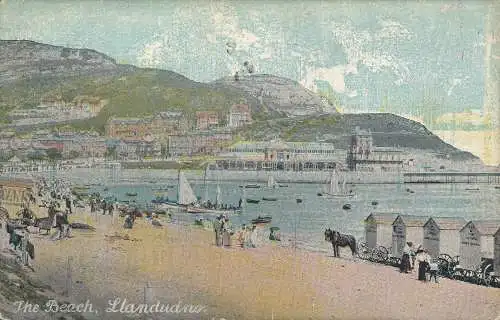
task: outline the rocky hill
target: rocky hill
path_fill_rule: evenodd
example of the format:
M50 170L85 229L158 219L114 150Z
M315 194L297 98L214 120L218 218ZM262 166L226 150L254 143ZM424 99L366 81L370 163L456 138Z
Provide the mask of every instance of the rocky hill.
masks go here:
M346 149L350 142L351 133L357 128L371 131L374 141L374 145L378 147L393 147L422 150L436 154L448 155L452 160L479 160L473 154L458 149L444 142L420 123L393 114L383 113L369 113L365 114L346 114L326 115L279 119L264 121L256 123L240 132L242 138L267 141L277 137L286 141L319 141L333 143L338 149Z
M297 116L310 115L324 113L337 113L334 107L322 99L315 93L305 88L297 82L292 80L271 75L261 74L259 75L252 75L240 76L237 80L233 77L223 78L211 83L215 87L222 88L226 87L236 89L246 94L247 96L257 100L258 104L268 110L272 110L287 116Z

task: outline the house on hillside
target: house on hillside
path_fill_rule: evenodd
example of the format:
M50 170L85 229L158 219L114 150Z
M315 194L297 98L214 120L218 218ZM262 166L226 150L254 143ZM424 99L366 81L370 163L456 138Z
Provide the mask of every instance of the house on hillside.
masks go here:
M206 130L211 128L216 127L219 125L219 116L217 112L211 111L198 111L200 112L196 112L196 129L201 130Z
M252 123L252 120L250 108L247 104L236 104L231 107L228 117L227 123L228 127L234 128L243 126Z

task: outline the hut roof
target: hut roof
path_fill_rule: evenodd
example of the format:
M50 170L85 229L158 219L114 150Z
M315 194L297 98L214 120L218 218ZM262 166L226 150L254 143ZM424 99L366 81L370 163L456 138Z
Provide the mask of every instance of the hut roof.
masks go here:
M478 230L481 235L494 235L499 228L500 228L500 220L473 220L466 224L461 230L465 229L468 225L472 223L477 230Z
M404 224L408 227L423 227L425 224L429 219L429 217L427 216L406 215L398 215L402 220ZM393 221L396 222L397 218Z
M371 213L366 217L365 222L367 222L370 217L373 218L374 222L377 224L392 224L397 217L401 213L385 212L374 212L372 213Z
M431 220L431 219L436 223L440 230L461 230L467 223L467 222L464 218L452 217L432 217L426 222L426 226Z

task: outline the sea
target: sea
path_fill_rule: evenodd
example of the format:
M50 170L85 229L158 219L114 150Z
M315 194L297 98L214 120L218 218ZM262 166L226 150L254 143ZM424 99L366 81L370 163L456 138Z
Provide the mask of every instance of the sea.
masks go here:
M331 246L324 241L324 229L332 228L342 233L354 235L358 239L364 239L364 220L371 212L391 212L433 217L463 217L467 220L490 219L500 219L500 189L495 189L494 185L480 184L476 185L460 184L365 184L347 185L356 195L350 198L326 198L317 195L326 189L326 185L289 183L285 187L269 188L265 183L259 184L260 188L241 188L246 182L241 183L226 181L203 181L203 172L185 172L195 194L203 199L207 192L210 201L215 201L218 184L221 189L221 203L237 205L240 198L260 200L259 204L243 203L243 213L230 215L231 223L236 227L248 223L259 216L272 216L272 221L268 226L280 228L283 244L292 243L304 249L319 251L331 250ZM98 192L105 197L113 197L120 201L134 201L140 208L151 204L151 200L159 196L165 196L172 200L177 199L177 170L121 170L118 174L108 169L92 169L78 168L70 171L53 173L46 177L50 179L58 177L68 179L75 185L88 185L90 192ZM173 220L182 223L193 224L197 215L186 213L173 213ZM273 197L278 201L263 201L262 197ZM342 208L345 204L351 204L349 211ZM126 193L137 193L137 196L127 196ZM297 198L303 201L298 203Z

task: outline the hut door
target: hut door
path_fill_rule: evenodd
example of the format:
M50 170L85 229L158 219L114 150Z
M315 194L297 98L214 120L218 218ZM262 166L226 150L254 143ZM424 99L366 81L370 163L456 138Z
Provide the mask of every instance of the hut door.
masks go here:
M401 222L398 223L393 225L393 250L392 254L398 257L402 256L402 255L406 241L406 229L405 225Z
M496 274L500 274L500 231L498 231L495 236L494 241L494 271L497 270L496 273Z
M473 227L470 227L463 230L461 234L460 255L460 264L463 268L471 270L475 269L480 263L481 259L481 253L480 236L477 230Z
M365 227L365 231L366 243L368 248L375 248L377 245L377 225L375 221L370 221L366 223Z
M440 252L440 233L439 229L437 225L433 223L429 223L425 228L424 231L424 235L423 246L428 250L431 257L436 258L439 256Z

